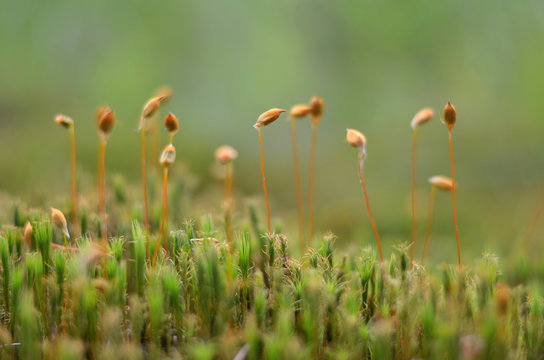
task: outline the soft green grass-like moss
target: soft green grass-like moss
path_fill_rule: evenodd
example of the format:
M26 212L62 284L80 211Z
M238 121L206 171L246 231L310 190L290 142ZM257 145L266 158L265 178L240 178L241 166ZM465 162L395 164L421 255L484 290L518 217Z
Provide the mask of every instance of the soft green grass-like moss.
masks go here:
M170 232L168 255L161 248L155 269L145 258L145 229L135 221L132 230L110 239L106 255L86 237L77 238L77 251L50 247L55 240L50 222L41 218L32 221L34 233L30 247L21 241L22 229L6 227L0 236L1 282L0 354L2 358L27 358L64 359L81 358L104 359L182 358L201 359L263 358L270 359L328 359L539 358L544 352L544 307L541 280L511 285L502 277L496 257L487 254L477 263L459 270L456 266L446 266L432 271L409 260L408 248L401 246L381 264L371 248L361 249L359 253L344 254L335 251L333 234L325 236L317 248L311 248L301 257L291 257L288 240L283 234L252 235L247 226L237 233L234 249L230 250L221 226L216 228L210 217L200 221L187 221L184 227ZM254 227L259 229L258 220L254 217Z

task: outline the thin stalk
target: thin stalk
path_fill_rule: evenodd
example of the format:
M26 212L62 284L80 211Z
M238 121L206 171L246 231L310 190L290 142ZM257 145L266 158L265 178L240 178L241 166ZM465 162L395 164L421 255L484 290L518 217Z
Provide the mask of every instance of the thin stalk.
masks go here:
M316 148L317 132L317 125L312 123L312 131L311 150L310 154L309 175L309 182L308 205L308 245L312 246L314 227L314 168Z
M145 119L142 123L141 134L141 143L142 147L141 156L141 165L142 181L144 201L144 220L146 236L146 255L149 251L149 229L148 206L148 201L146 181L146 158L145 125Z
M169 218L168 214L167 195L167 184L168 172L168 168L166 168L165 174L164 185L163 183L164 191L163 199L164 205L164 229L165 237L164 248L167 254L168 254L168 250L169 230Z
M271 233L271 228L270 213L268 197L265 178L264 171L263 155L262 138L261 131L260 127L257 127L258 132L259 136L260 147L261 161L261 167L262 179L265 197L267 212L267 216L268 232Z
M428 215L424 245L423 255L422 259L422 263L424 263L427 257L430 237L432 225L433 216L434 208L434 203L436 191L436 187L432 186L431 188L429 200Z
M456 213L455 196L455 186L453 186L452 189L452 197L453 209L454 223L456 239L458 255L458 261L460 270L462 267L460 250L460 246L458 232L457 217ZM449 141L450 155L450 159L452 178L452 183L455 184L454 168L453 161L453 154L452 137L452 133L450 129L449 134Z
M225 170L224 189L224 200L225 204L227 204L229 199L229 174L228 165L225 165Z
M155 268L158 252L162 235L165 225L165 221L168 222L167 218L167 210L168 212L167 203L167 188L168 170L168 166L164 166L163 185L163 200L161 222L159 233L156 244L153 259L153 268ZM165 249L167 252L167 247L168 235L165 241Z
M74 231L74 236L77 236L78 230L78 216L77 209L78 211L77 201L76 178L76 153L75 136L75 132L73 124L70 128L71 147L72 167L72 185L74 213L73 215L74 217L73 221Z
M106 216L105 193L105 159L106 145L106 141L105 137L103 137L100 144L99 161L99 197L100 206L101 226L102 236L104 245L107 244L107 231Z
M225 178L224 198L225 206L225 229L228 243L231 251L233 250L233 244L232 221L232 185L233 171L232 162L230 162L225 165L226 166L225 171L226 171Z
M362 170L362 166L363 160L362 155L359 155L358 167L358 171L363 190L366 204L370 220L376 239L380 257L380 259L383 263L383 256L381 246L380 239L374 220L372 215L368 197L365 183Z
M232 204L232 200L233 194L232 196L233 180L233 166L232 162L229 162L227 165L227 170L228 178L227 176L228 182L228 198L231 202Z
M416 186L415 171L416 158L417 142L417 138L418 132L416 127L413 131L412 153L411 164L411 197L412 219L411 244L410 245L410 259L413 260L415 248L416 232L417 228L416 213L416 207L415 190Z
M522 244L526 244L531 238L535 230L536 225L539 217L544 207L544 186L543 186L539 194L536 205L526 231L523 237Z
M107 251L107 231L106 216L105 193L105 160L106 144L107 140L104 134L101 138L100 148L99 163L99 172L100 206L101 223L102 239L104 251ZM104 260L104 279L107 275L107 262L108 261Z
M304 253L305 249L304 227L303 204L300 176L299 166L298 159L297 142L296 131L296 118L292 116L291 119L291 135L293 154L293 159L295 179L295 183L297 199L298 211L298 217L299 237L300 249L301 257Z
M102 206L101 202L102 196L102 170L103 172L102 163L102 139L99 140L98 153L98 171L97 169L98 175L98 215L101 219L101 212ZM100 224L100 228L102 232L102 224Z

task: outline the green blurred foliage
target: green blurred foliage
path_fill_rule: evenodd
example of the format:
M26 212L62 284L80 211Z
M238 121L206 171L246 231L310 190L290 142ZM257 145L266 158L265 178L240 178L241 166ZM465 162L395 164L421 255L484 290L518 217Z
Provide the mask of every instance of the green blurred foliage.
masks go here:
M242 195L261 196L257 134L251 126L259 114L270 107L288 108L319 93L325 100L325 115L319 127L316 187L317 231L332 230L340 235L340 242L373 242L356 170L356 153L344 143L345 127L360 129L368 138L368 158L365 167L370 199L380 231L388 245L408 238L410 223L409 205L411 118L422 106L432 106L439 114L447 101L452 101L459 113L454 139L460 233L465 253L477 255L490 246L498 253L508 250L524 231L543 180L542 138L544 131L541 107L544 90L544 3L537 0L462 1L448 2L428 0L403 1L249 0L213 1L31 1L7 2L0 13L0 83L0 189L37 206L46 206L52 195L69 197L68 134L52 122L58 111L72 116L76 125L79 173L95 174L97 147L94 114L98 104L109 104L117 113L118 121L108 144L107 174L123 173L131 183L139 183L139 154L138 118L142 105L158 86L170 84L175 94L164 110L175 112L182 127L175 139L179 161L201 177L200 192L220 187L210 174L214 148L227 142L241 153L235 167L235 189ZM295 232L296 210L289 131L285 118L263 130L266 170L273 216ZM420 130L417 177L420 190L418 199L419 233L423 234L428 192L427 177L438 174L449 175L447 131L437 118ZM433 249L442 259L455 260L455 252L450 195L438 194ZM306 184L310 128L308 120L298 126L303 180ZM81 189L88 194L95 188L90 174Z

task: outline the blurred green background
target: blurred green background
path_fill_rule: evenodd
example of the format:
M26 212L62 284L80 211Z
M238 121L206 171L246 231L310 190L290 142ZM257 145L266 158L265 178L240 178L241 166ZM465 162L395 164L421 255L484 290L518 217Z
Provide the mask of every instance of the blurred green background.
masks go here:
M389 253L393 244L410 238L410 174L411 118L421 107L432 106L439 115L447 101L454 103L459 115L453 135L458 193L459 228L464 257L476 256L487 249L503 255L516 249L535 206L544 177L542 100L544 92L544 7L543 1L444 1L426 0L404 1L246 0L214 1L17 1L4 4L0 17L1 58L0 65L0 191L36 206L48 207L53 196L69 199L68 134L52 122L58 111L72 116L76 124L79 173L95 174L97 147L94 113L99 104L109 104L119 118L108 145L107 174L122 173L128 183L139 185L139 138L137 126L142 105L160 85L169 84L175 93L163 111L173 111L180 118L181 130L175 139L179 163L200 177L197 197L221 192L220 183L210 174L214 148L225 143L236 147L241 155L236 163L235 188L240 196L262 199L257 132L251 127L260 113L272 107L289 108L318 94L325 100L325 114L319 127L316 176L317 232L335 231L344 246L374 243L356 171L356 151L344 143L346 126L361 130L368 138L368 157L365 168L370 199L376 221ZM296 235L296 210L289 128L286 117L263 130L266 170L273 218L283 223L288 234ZM425 179L436 174L450 175L447 131L437 117L420 129L417 175L418 183L419 242L423 234L429 187ZM438 194L431 252L436 260L456 261L450 194ZM299 122L299 145L304 185L307 181L310 125L308 120ZM542 219L530 244L537 255L544 229ZM219 211L220 199L202 205L205 211ZM82 192L92 192L93 181L80 186ZM239 207L240 217L245 216L244 207Z

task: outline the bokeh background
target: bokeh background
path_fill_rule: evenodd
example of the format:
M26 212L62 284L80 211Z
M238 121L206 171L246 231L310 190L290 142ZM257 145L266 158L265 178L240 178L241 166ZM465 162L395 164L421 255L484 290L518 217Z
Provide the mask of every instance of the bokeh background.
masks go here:
M356 152L344 142L346 127L360 129L368 138L368 157L365 167L371 205L388 253L393 245L410 238L410 174L411 118L421 107L432 106L439 115L448 100L458 109L458 122L453 133L458 193L459 228L464 258L476 257L488 249L503 256L518 250L544 181L543 137L544 51L544 2L536 0L521 1L497 0L444 2L431 0L400 1L254 0L209 1L84 1L60 0L52 1L16 1L4 4L0 17L0 189L5 208L16 198L36 207L49 208L52 199L69 199L68 134L52 122L58 111L72 116L76 124L79 173L91 180L80 180L82 195L93 195L97 148L94 113L99 104L108 104L117 112L118 122L108 144L107 175L122 174L128 184L139 185L139 138L137 127L140 108L160 85L171 85L175 94L165 108L180 117L181 129L175 140L179 165L197 179L196 198L207 199L197 209L216 213L220 208L221 184L212 176L213 152L218 145L231 144L241 153L236 163L235 186L240 199L253 198L263 215L257 132L251 127L259 114L271 107L289 108L318 94L325 98L325 114L319 127L316 175L317 232L335 231L342 247L374 243L356 171ZM273 219L282 223L288 234L296 235L296 210L289 128L286 118L263 130L265 162ZM449 175L447 131L436 117L420 131L417 174L418 184L419 242L422 238L429 190L427 177L438 174ZM434 261L456 261L450 194L437 194L432 253ZM299 143L304 185L307 181L307 164L310 142L309 120L299 122ZM528 244L536 256L540 251L544 227L541 220ZM245 206L238 206L239 218L247 217Z

